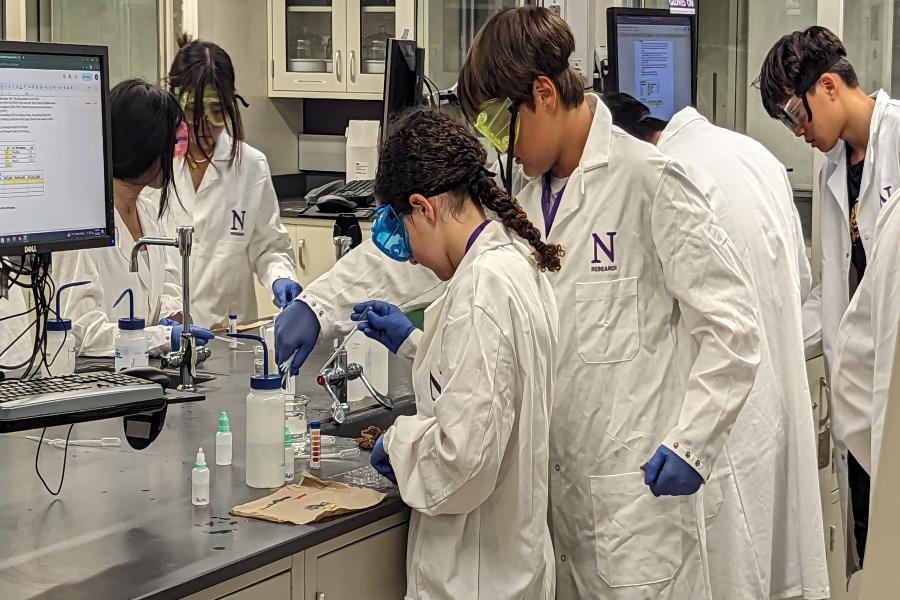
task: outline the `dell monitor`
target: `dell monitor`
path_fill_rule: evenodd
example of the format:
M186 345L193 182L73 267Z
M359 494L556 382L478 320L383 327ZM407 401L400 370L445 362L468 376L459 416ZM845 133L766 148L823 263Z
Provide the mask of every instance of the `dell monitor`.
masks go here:
M637 9L611 8L607 10L609 72L606 83L606 92L623 92L631 95L650 108L652 116L662 120L669 120L679 110L696 104L696 23L694 15L672 14L663 9Z
M108 96L108 59L106 47L0 41L0 257L113 245L114 237Z
M381 132L381 142L383 143L391 133L390 122L398 113L421 104L422 98L424 59L424 50L417 48L415 41L390 38L388 42L384 82L383 113Z

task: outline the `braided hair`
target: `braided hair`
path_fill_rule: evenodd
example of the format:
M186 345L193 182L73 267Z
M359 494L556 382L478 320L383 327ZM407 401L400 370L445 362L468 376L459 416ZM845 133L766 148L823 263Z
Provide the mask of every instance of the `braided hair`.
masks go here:
M531 246L534 258L540 271L559 271L564 250L560 245L544 243L539 231L530 220L516 199L510 196L496 184L492 174L484 166L487 154L483 146L463 125L435 109L425 108L404 113L394 125L393 130L381 151L375 185L375 194L379 204L389 204L398 215L412 213L412 207L408 198L417 193L429 198L444 194L448 195L450 215L456 217L467 199L497 214L501 222Z

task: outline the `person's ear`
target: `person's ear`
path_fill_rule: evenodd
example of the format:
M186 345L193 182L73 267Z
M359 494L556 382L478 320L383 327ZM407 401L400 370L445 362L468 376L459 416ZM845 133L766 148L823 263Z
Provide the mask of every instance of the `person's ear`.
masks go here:
M838 75L830 73L825 73L819 78L819 83L829 99L833 99L837 92L839 86L841 82L837 81L841 78Z
M532 91L535 111L542 110L546 112L555 112L558 105L559 96L558 91L550 78L546 76L542 75L535 79L532 85Z
M412 194L409 199L412 210L411 216L414 218L418 215L426 222L433 225L437 221L438 215L435 205L431 201L421 194Z

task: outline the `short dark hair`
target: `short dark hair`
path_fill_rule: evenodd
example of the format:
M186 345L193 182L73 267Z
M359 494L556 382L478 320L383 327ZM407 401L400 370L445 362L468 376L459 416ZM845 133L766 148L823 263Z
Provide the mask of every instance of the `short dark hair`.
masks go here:
M375 184L375 195L380 205L389 205L399 214L409 214L412 210L409 199L414 193L433 198L445 194L451 216L456 216L466 200L495 212L503 224L527 242L533 248L533 256L540 270L558 271L564 251L559 245L546 243L517 201L498 186L484 166L487 156L486 150L464 125L438 110L427 108L409 111L396 120L380 154Z
M813 26L803 31L796 31L781 38L769 51L763 63L756 83L760 89L763 105L768 114L773 118L777 116L779 107L783 105L792 94L806 92L810 85L814 85L817 79L809 80L816 74L832 73L838 75L849 87L854 88L859 85L857 74L847 58L846 48L837 35L825 27Z
M613 124L621 128L634 137L651 143L654 134L664 130L668 123L663 120L653 117L648 107L627 93L608 93L603 96L603 102L609 109L612 115Z
M229 55L222 47L212 42L201 40L191 40L187 34L181 34L178 38L179 49L169 71L168 78L169 87L174 92L177 88L179 96L190 94L193 98L193 113L201 116L204 112L204 93L207 86L213 87L216 91L225 114L226 129L233 139L230 157L232 163L239 155L240 145L244 138L244 132L238 104L239 100L246 105L242 97L236 93L235 80L235 71ZM194 119L193 134L195 139L199 138L207 127L205 119ZM201 149L208 160L212 158L205 149Z
M532 83L540 76L547 76L557 89L564 106L571 108L579 106L584 98L584 83L581 75L570 66L568 61L575 48L574 36L567 23L552 11L543 7L526 6L502 10L489 19L476 35L469 50L458 80L458 96L464 113L469 120L474 120L482 103L493 98L508 98L514 101L521 101L533 109Z
M171 93L140 79L130 79L121 82L112 89L109 96L113 169L113 177L120 179L131 179L143 175L155 164L159 164L163 179L160 199L159 216L164 215L168 202L170 184L175 191L173 161L178 129L184 117L178 101Z

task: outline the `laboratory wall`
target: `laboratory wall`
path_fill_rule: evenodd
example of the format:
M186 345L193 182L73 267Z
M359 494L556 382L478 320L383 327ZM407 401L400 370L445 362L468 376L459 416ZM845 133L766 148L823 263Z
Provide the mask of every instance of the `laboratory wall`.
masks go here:
M272 173L276 175L298 172L298 135L302 130L302 100L283 98L269 98L267 92L268 71L267 52L267 16L265 0L198 0L198 31L200 38L219 44L228 52L235 67L238 91L251 106L241 111L247 142L267 155Z

